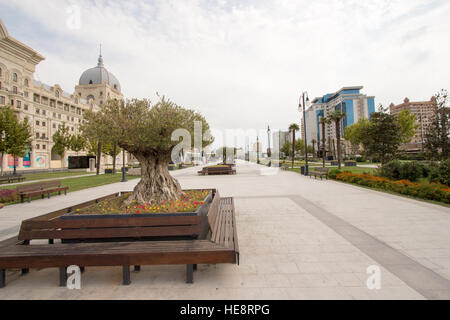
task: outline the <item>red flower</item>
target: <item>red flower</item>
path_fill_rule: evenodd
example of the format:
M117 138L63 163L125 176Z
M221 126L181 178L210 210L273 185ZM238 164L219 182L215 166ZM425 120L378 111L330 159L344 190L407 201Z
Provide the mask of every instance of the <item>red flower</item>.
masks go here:
M139 212L141 211L136 211L137 214L141 213Z

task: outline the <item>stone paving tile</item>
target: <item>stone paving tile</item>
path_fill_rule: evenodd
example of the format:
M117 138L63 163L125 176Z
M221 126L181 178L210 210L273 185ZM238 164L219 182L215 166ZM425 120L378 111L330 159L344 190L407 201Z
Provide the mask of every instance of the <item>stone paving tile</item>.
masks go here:
M143 266L141 272L131 274L132 285L127 287L121 286L121 268L87 268L82 278L82 291L58 288L58 269L33 271L22 278L17 271L13 276L8 272L7 288L0 290L0 299L215 299L219 300L242 299L424 299L421 295L412 289L382 266L382 289L375 292L366 288L367 267L377 263L336 232L291 200L288 195L301 194L327 210L411 256L428 263L442 274L447 275L450 267L446 250L450 245L448 238L448 210L401 199L333 182L310 180L297 174L281 171L277 176L258 176L258 166L238 163L238 175L198 177L194 174L197 168L176 173L184 188L218 187L221 196L235 196L239 244L241 249L241 262L240 266L228 265L200 265L194 276L195 283L191 285L185 283L185 266ZM0 219L0 233L8 220L8 228L44 210L51 211L76 203L81 198L94 198L108 193L132 189L137 180L126 184L111 185L48 200L38 201L30 206L26 204L17 206L24 215L18 216L8 208ZM445 296L446 292L435 291L436 297Z

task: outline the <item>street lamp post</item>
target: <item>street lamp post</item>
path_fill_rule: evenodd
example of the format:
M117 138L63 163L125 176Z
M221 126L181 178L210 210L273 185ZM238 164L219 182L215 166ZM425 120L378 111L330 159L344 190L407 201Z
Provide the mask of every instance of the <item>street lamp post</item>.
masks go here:
M268 126L268 150L267 154L268 158L271 158L271 152L270 137L270 132L271 134L270 126Z
M120 182L127 182L126 176L125 163L126 159L126 155L125 152L126 152L123 148L123 158L122 175L122 181Z
M305 154L305 173L304 171L305 176L309 176L308 152L307 134L306 121L306 111L307 103L309 107L309 99L307 91L303 92L300 98L299 105L299 112L301 112L303 108L303 114L304 134ZM306 96L306 100L305 102L305 98ZM303 101L303 106L302 104Z
M259 145L259 136L257 136L257 164L260 164L259 153L260 152Z

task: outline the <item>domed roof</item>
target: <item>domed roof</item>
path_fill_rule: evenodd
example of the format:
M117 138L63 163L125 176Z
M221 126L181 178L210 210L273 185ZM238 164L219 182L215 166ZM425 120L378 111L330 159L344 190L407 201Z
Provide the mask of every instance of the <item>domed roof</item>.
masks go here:
M81 76L79 81L79 85L100 84L107 84L114 88L120 92L121 88L120 84L116 77L104 67L102 55L100 54L97 67L92 68L85 71Z

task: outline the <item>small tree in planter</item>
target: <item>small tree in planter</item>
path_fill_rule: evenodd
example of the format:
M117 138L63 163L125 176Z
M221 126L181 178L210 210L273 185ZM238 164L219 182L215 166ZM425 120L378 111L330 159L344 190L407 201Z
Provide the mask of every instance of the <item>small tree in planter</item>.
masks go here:
M170 175L168 168L173 149L178 145L180 141L172 141L172 133L178 129L185 129L190 135L191 141L194 141L194 125L196 121L201 122L202 126L202 138L209 130L209 126L203 116L192 110L186 109L162 97L158 103L151 105L150 101L145 99L141 100L135 99L124 102L110 99L97 114L90 112L85 113L86 127L96 126L101 122L104 136L114 137L120 147L133 155L141 163L141 180L135 188L133 194L126 200L128 204L133 202L144 203L168 201L177 201L183 194L180 183ZM202 141L203 148L212 143L212 139L208 141Z

